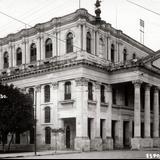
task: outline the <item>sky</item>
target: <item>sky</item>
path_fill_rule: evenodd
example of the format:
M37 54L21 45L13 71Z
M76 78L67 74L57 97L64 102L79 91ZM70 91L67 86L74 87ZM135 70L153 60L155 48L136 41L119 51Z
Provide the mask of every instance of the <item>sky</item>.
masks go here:
M137 6L130 3L126 0L102 0L101 7L102 13L101 15L102 19L111 24L115 28L123 31L124 33L138 41L140 41L140 19L144 20L145 26L144 45L145 45L155 51L160 50L160 4L160 0L129 0L155 12L159 13L159 15L155 14ZM52 19L52 18L62 16L76 11L79 7L79 0L0 0L0 36L2 38L11 33L15 33L26 27L30 27L11 19L1 14L3 12L28 24L31 26L33 26L38 23L46 22ZM87 8L88 12L94 15L95 5L96 0L81 0L81 8Z

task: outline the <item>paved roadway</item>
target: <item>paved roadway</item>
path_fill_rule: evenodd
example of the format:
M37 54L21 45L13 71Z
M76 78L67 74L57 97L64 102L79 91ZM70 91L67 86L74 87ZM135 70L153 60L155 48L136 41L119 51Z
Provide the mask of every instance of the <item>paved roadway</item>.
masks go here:
M147 155L148 157L148 159L160 159L160 151L107 151L105 152L99 152L81 153L69 154L55 155L51 155L41 156L33 157L35 156L24 157L23 159L147 159ZM16 159L18 159L17 157ZM21 159L23 158L19 158Z

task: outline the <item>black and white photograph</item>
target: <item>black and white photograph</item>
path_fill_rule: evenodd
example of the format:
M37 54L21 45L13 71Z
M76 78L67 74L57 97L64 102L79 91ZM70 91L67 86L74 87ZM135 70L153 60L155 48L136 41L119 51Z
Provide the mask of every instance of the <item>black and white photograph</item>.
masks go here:
M0 159L160 159L160 0L0 0Z

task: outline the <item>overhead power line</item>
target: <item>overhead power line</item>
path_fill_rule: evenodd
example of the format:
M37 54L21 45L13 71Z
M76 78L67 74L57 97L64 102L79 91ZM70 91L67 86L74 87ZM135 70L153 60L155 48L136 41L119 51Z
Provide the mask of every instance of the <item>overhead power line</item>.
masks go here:
M129 0L126 0L126 1L135 5L146 10L155 14L159 16L160 16L160 13L154 11L143 6Z
M1 14L8 17L9 18L10 18L26 26L28 26L32 28L33 28L39 32L39 30L35 27L31 26L31 25L26 23L21 20L19 20L19 19L9 15L7 13L0 11L0 15ZM42 32L48 36L50 36L64 43L66 43L66 40L63 40L59 38L54 36L55 35L48 33L44 32ZM74 47L80 50L82 50L82 48L80 48L80 47L73 44Z

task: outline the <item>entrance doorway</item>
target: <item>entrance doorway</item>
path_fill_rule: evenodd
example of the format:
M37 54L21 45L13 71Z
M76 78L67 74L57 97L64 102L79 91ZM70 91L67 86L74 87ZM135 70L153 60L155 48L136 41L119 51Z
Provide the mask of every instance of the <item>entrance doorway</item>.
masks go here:
M66 131L66 148L69 149L71 148L70 139L71 135L71 131L69 126L67 126Z

